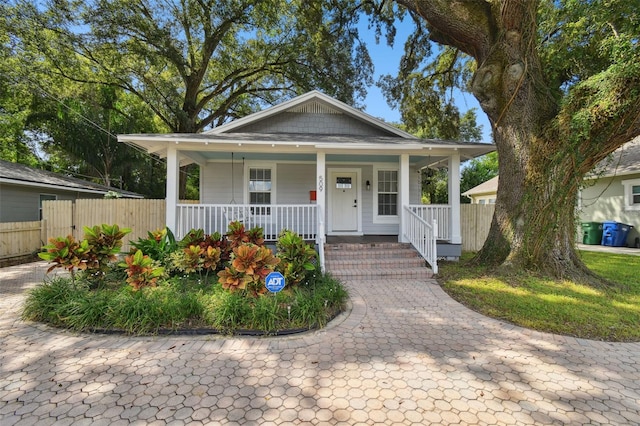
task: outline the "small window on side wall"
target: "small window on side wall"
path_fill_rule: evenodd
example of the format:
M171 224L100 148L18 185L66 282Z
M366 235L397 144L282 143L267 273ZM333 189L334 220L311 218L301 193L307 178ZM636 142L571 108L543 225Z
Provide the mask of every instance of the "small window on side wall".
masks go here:
M632 199L631 201L633 205L640 205L640 185L633 185L631 190L632 194L631 195Z
M633 179L631 180L623 180L622 182L624 189L624 211L640 211L640 179Z

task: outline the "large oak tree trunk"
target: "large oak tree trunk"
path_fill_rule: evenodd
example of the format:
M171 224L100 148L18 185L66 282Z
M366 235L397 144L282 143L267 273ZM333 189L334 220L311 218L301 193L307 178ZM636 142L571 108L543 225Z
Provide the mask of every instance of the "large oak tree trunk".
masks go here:
M583 177L602 159L639 131L638 107L631 108L627 122L601 120L603 124L594 126L588 139L575 144L567 141L572 126L562 124L571 120L572 110L564 111L552 93L539 60L536 19L538 2L531 0L497 0L493 1L427 0L417 1L395 0L426 20L433 41L458 48L474 58L477 66L472 83L472 90L491 122L499 158L499 186L496 203L496 210L488 238L476 259L484 263L536 270L559 276L587 279L591 276L575 252L576 223L575 210L578 191ZM619 84L620 90L624 92L626 84L638 84L636 76L634 82ZM575 109L585 106L576 102ZM615 95L624 98L625 93Z

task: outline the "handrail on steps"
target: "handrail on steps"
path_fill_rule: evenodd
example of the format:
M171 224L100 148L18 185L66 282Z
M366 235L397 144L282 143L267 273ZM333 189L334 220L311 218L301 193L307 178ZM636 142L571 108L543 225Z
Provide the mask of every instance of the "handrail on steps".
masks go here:
M438 274L437 255L437 221L435 220L430 224L418 215L407 206L404 207L405 215L405 236L422 257L429 263L434 274Z

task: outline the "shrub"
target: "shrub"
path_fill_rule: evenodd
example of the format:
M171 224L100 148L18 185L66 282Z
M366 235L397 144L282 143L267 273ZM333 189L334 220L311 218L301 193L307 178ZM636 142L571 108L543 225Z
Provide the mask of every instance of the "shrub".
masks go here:
M156 261L155 261L148 256L143 254L141 250L137 250L135 254L130 255L125 258L125 261L118 266L124 267L127 274L126 282L129 283L134 290L138 290L144 287L155 287L158 279L164 274L164 268L159 266Z
M140 250L145 254L149 256L153 259L160 262L166 262L170 254L178 249L178 244L171 230L165 227L152 232L148 232L148 236L146 239L140 238L135 242L131 243L135 250Z
M246 294L256 296L266 291L264 285L266 276L274 270L275 266L279 263L279 259L275 257L269 248L262 246L258 246L251 244L245 244L234 248L233 252L231 265L218 273L219 281L223 288L228 289L233 292L240 290L247 290Z
M42 247L47 251L38 253L39 258L54 264L47 269L47 274L56 268L63 268L69 271L74 278L75 269L86 270L88 266L88 259L90 247L87 240L80 241L76 241L71 234L66 237L51 238L48 245Z
M101 226L83 227L85 234L85 239L88 243L90 247L90 268L104 271L107 269L108 264L116 260L122 246L122 240L124 236L131 232L131 228L122 228L121 230L117 224L112 225L102 224Z
M278 271L282 273L286 281L292 285L296 285L309 277L311 271L315 271L317 267L317 254L314 248L308 244L296 233L289 230L284 230L279 236L276 244L277 252L277 257L281 260L277 268Z
M132 230L125 228L121 229L116 225L109 225L103 224L102 226L84 227L85 239L81 241L76 241L73 236L51 238L48 245L43 246L44 252L38 253L39 257L53 264L47 271L47 273L56 268L61 267L69 271L74 279L75 270L92 270L104 273L108 268L109 263L115 261L122 246L122 238Z

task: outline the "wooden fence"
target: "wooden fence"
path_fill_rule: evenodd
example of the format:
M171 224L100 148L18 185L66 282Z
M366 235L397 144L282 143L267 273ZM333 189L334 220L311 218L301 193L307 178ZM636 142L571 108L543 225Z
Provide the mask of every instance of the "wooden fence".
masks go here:
M41 234L41 221L28 221L26 222L18 222L0 223L0 260L5 259L24 256L34 253L42 246L43 238Z
M74 204L70 201L43 201L43 225L47 238L72 234L77 239L82 239L84 235L83 227L105 224L116 224L122 228L131 228L132 232L123 239L123 251L130 250L130 241L136 241L139 237L147 238L147 232L165 227L165 200L149 199L77 199Z
M477 251L481 249L488 235L493 216L495 209L495 205L489 204L461 204L461 225L462 251Z

